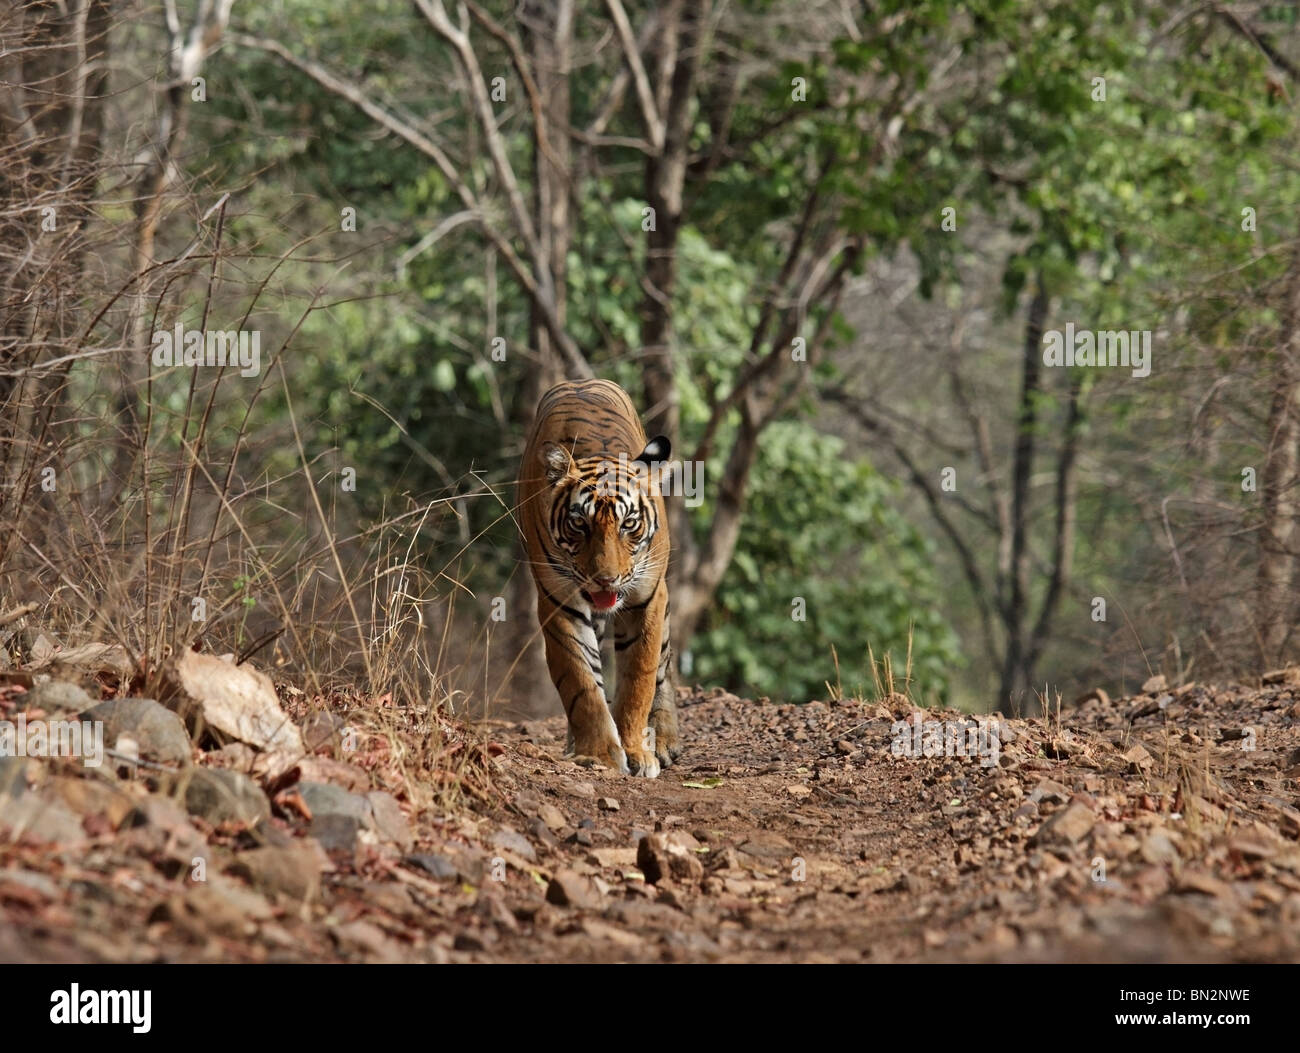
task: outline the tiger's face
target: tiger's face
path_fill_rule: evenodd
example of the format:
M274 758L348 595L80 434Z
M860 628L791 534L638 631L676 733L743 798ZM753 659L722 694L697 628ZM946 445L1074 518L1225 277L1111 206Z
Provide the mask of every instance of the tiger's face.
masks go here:
M643 586L655 583L662 574L652 542L661 525L662 503L659 497L660 470L655 463L666 461L670 449L668 439L660 436L650 441L635 459L600 457L573 459L567 448L551 442L541 449L551 495L548 522L552 544L547 554L550 569L575 584L595 612L612 613L630 597L639 598Z

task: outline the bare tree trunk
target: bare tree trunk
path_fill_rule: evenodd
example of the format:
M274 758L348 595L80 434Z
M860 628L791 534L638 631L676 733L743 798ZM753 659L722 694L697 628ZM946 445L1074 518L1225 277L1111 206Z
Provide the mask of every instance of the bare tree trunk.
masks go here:
M1051 626L1062 596L1071 583L1077 508L1078 473L1077 457L1084 416L1082 405L1082 381L1077 374L1071 381L1064 436L1058 456L1056 476L1055 521L1050 577L1025 658L1026 678L1032 675L1051 632Z
M716 482L718 508L711 529L699 549L689 575L683 575L673 596L673 635L682 649L687 648L710 604L730 562L739 538L745 498L750 473L757 458L760 430L752 400L747 400L741 410L738 431L721 478Z
M544 124L535 130L533 154L535 170L534 202L535 222L543 258L540 264L548 270L554 293L554 316L562 328L567 320L567 255L571 240L570 190L569 179L571 163L570 136L563 131L569 126L571 55L574 29L572 0L545 2L529 0L523 15L533 72ZM529 370L524 393L529 422L538 398L564 375L563 364L538 304L530 303L530 345L537 357L537 368Z
M1300 460L1300 413L1296 404L1300 394L1300 240L1296 241L1285 285L1281 338L1275 365L1273 393L1269 411L1267 443L1261 477L1263 519L1259 537L1257 622L1262 661L1267 667L1280 664L1290 632L1290 616L1295 580L1294 540L1297 509L1296 483Z
M149 331L151 285L146 276L155 261L155 243L167 194L178 177L177 153L185 137L189 117L188 95L208 56L225 34L234 0L204 0L187 31L180 24L173 9L168 9L169 59L169 80L163 95L149 160L136 183L133 267L137 280L127 327L126 347L116 399L116 417L120 427L111 462L102 484L101 501L116 500L123 492L141 442L136 414L138 381L144 374L150 340Z
M646 410L650 431L667 435L673 442L678 439L679 409L671 351L673 324L671 299L676 285L678 239L682 221L683 195L688 155L691 108L697 67L698 10L695 5L676 0L665 11L657 52L658 68L652 72L666 89L667 106L660 116L661 149L647 158L645 170L645 193L648 206L653 209L653 225L647 233L646 276L650 287L641 304L641 333Z
M7 46L0 53L0 199L5 205L0 227L0 371L9 372L65 351L72 302L80 293L93 200L102 166L100 151L108 75L108 34L112 19L112 0L81 0L75 3L27 2L11 6L0 25ZM10 375L0 375L0 517L11 523L27 503L24 486L36 459L47 454L28 441L56 414L62 375L36 383ZM0 542L1 554L9 536Z
M570 175L572 160L569 134L560 131L569 125L571 56L574 29L572 0L551 3L529 0L522 15L533 78L543 119L534 136L535 178L533 200L535 226L554 295L554 314L561 327L566 324L566 266L572 233ZM511 674L503 687L513 710L532 716L555 708L538 629L535 588L521 539L517 546L517 567L508 584L506 629L500 654ZM564 364L538 303L530 303L530 351L512 421L518 436L526 435L542 394L565 377ZM539 274L539 286L547 285Z
M1032 694L1032 665L1029 659L1029 642L1026 637L1030 597L1029 509L1031 479L1036 444L1037 402L1042 391L1041 371L1042 337L1050 300L1040 274L1028 311L1023 352L1022 380L1012 470L1011 566L1001 606L1006 642L998 702L1031 712L1036 704Z
M699 4L675 0L664 10L656 52L657 67L649 71L659 85L658 100L647 115L648 135L661 149L647 157L644 176L646 203L652 210L653 223L647 234L645 277L646 291L640 307L640 336L643 358L644 409L648 434L666 434L680 458L680 410L673 353L673 301L678 267L677 248L681 229L693 101L699 64ZM688 512L680 495L670 496L667 505L673 552L669 567L670 595L678 595L693 548ZM674 636L678 641L689 641L692 629L674 598L673 607Z

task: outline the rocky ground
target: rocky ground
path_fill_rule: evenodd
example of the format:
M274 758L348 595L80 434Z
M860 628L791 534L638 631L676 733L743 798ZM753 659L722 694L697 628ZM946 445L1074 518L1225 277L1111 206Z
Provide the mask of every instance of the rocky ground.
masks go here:
M781 706L720 693L683 692L681 720L688 751L656 781L635 780L562 760L563 720L459 728L377 700L312 699L216 657L186 656L174 668L166 702L111 698L103 677L0 672L0 721L88 714L104 722L109 757L95 770L75 760L0 759L0 961L910 961L937 960L1271 961L1300 959L1300 673L1280 671L1261 687L1146 684L1138 697L1111 700L1098 691L1048 719L1002 720L973 756L944 756L943 724L900 732L901 721L961 722L962 714L917 710L904 698ZM391 712L387 724L366 723L375 710Z

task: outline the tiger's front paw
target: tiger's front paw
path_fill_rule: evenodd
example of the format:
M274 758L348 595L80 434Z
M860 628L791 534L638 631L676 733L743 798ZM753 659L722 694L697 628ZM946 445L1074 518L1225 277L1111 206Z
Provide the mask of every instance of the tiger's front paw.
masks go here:
M616 739L594 739L586 741L580 738L575 741L572 751L574 763L587 767L598 765L610 768L623 774L629 774L629 761L625 751Z
M627 750L628 767L631 775L651 779L656 778L660 773L660 763L654 752L646 749L635 748Z
M652 711L649 718L649 727L653 732L653 748L662 769L669 767L681 754L683 747L678 727L675 708L660 708Z

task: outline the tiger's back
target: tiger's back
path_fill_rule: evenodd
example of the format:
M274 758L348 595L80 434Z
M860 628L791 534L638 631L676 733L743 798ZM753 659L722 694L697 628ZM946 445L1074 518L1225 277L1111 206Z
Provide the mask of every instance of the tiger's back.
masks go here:
M601 455L617 459L620 452L632 459L646 447L646 436L632 401L622 388L610 381L595 380L581 383L568 382L553 386L540 400L528 446L532 448L545 441L552 441L567 446L575 459ZM526 469L531 463L526 451L524 462Z
M569 721L569 749L579 757L652 778L680 754L669 634L666 574L670 545L661 482L670 446L662 436L648 442L632 401L616 383L595 380L557 384L542 397L520 468L518 517L538 594L538 609L549 669ZM598 646L611 623L615 634L617 693L612 708L606 704Z

